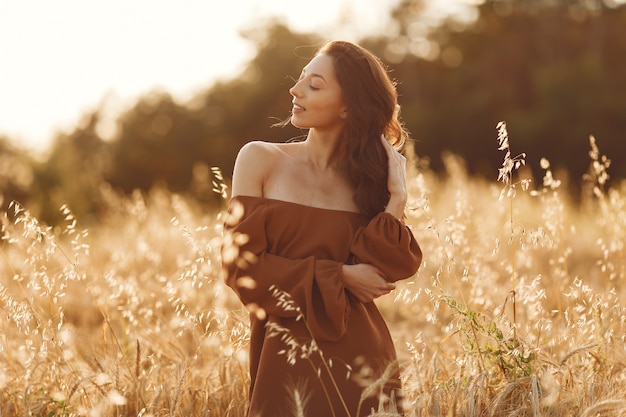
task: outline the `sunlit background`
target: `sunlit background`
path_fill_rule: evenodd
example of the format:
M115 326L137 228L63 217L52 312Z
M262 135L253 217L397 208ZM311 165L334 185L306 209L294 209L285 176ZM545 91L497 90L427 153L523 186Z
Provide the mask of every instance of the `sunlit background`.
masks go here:
M46 148L56 132L72 128L82 113L90 108L105 107L114 118L124 106L149 90L157 89L168 91L181 101L218 79L237 76L253 52L252 45L240 36L240 31L257 25L270 18L281 19L294 30L318 32L322 37L355 40L362 36L379 34L389 26L389 10L399 0L324 0L310 1L276 0L231 0L227 1L187 0L183 2L168 0L112 0L102 1L60 0L56 1L38 0L13 1L1 0L0 8L0 132L27 148L40 151ZM432 0L429 13L433 21L448 13L465 13L468 0Z
M626 0L242 0L220 1L196 0L24 1L0 0L0 204L6 206L12 199L26 204L46 221L54 222L60 206L67 204L79 215L99 220L103 206L102 185L126 193L161 186L220 204L221 199L197 188L198 174L206 177L209 167L220 169L227 184L237 152L246 142L257 139L280 143L305 134L292 126L276 128L276 122L288 118L291 100L288 90L317 45L334 38L358 42L383 59L397 85L402 119L410 133L409 147L415 151L419 167L447 176L449 154L464 160L468 175L495 180L503 161L496 142L498 122L506 121L511 137L511 152L524 158L533 184L540 184L547 161L576 199L590 169L590 136L597 138L598 158L606 154L609 182L626 177L626 165L618 161L626 152Z
M419 273L379 300L401 360L407 417L431 415L553 416L626 416L626 215L626 0L0 0L0 307L0 415L153 416L245 416L249 384L247 377L248 312L224 285L220 255L230 176L238 150L251 139L281 142L307 134L291 125L276 127L276 121L288 118L291 105L288 90L317 45L333 37L355 40L382 58L397 83L402 120L411 134L406 144L408 202L406 219L424 253ZM291 346L292 335L277 332Z

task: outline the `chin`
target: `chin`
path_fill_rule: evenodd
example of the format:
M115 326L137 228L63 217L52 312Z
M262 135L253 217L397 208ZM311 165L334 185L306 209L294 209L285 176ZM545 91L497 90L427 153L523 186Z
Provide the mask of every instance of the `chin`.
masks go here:
M305 129L310 127L298 121L296 117L292 116L290 120L290 122L295 128Z

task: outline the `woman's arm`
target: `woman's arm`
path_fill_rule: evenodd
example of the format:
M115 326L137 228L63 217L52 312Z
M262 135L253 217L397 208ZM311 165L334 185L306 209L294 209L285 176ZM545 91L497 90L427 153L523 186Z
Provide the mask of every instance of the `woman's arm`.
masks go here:
M344 269L345 285L351 292L360 294L364 298L374 297L381 292L388 290L394 282L412 276L417 270L422 260L422 252L410 229L403 222L404 212L407 200L406 171L406 158L395 150L391 144L381 137L384 146L388 156L388 190L390 194L390 200L384 212L380 213L371 220L367 226L358 231L352 244L351 250L358 262L370 268L359 267L366 272L361 276L352 274ZM388 286L381 282L380 277L388 282ZM372 277L371 271L375 271L378 276Z
M221 246L222 262L226 276L226 282L235 292L243 303L259 317L277 317L297 319L301 314L317 340L338 340L345 333L350 310L350 302L342 281L342 262L315 258L311 256L303 259L291 259L268 253L268 237L266 233L267 203L264 199L245 196L239 196L231 199L228 215L224 225L225 231Z

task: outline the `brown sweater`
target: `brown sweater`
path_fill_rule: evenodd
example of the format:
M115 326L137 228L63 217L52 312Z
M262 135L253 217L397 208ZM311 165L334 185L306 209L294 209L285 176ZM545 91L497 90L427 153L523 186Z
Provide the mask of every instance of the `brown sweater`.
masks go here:
M390 214L380 213L370 220L357 213L312 207L290 202L247 196L237 196L231 200L222 249L223 264L227 272L227 283L251 311L250 372L251 379L249 417L276 417L297 415L295 411L303 409L306 417L342 416L358 417L368 415L372 408L378 409L379 399L394 395L398 403L401 397L399 374L395 350L386 324L374 302L361 303L344 288L341 277L342 264L369 263L380 269L390 282L414 276L421 262L421 250L409 228Z

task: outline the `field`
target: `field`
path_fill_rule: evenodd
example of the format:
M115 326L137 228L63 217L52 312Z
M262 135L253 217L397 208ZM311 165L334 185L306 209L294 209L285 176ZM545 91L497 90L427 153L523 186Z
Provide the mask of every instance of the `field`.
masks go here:
M425 255L420 272L377 301L391 329L401 361L408 416L626 416L626 248L626 184L605 185L608 162L590 141L590 167L580 198L571 196L547 160L540 161L545 177L533 180L524 165L524 156L509 156L506 131L501 130L499 141L504 160L497 182L470 178L460 158L446 156L447 175L435 175L422 160L409 173L410 202L407 216ZM86 230L65 206L66 224L51 229L18 204L3 214L0 255L0 416L244 416L247 396L247 312L223 282L219 253L222 213L204 210L190 199L160 189L123 198L103 185L101 190L108 200L108 219ZM208 178L205 186L224 192L216 178ZM393 416L393 410L380 410L374 415Z

